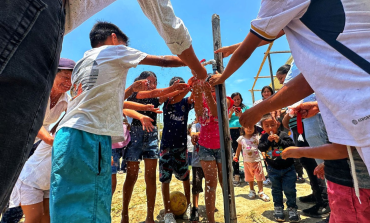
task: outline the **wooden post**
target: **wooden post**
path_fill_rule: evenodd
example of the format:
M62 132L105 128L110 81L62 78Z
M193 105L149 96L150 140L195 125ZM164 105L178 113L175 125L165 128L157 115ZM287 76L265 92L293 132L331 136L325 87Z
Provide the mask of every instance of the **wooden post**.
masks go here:
M268 59L270 71L271 82L272 86L273 92L275 92L274 77L273 73L271 60L270 53L269 51L268 53Z
M233 184L232 163L232 152L230 132L229 125L229 120L227 110L226 94L225 85L221 84L216 86L217 109L218 115L219 128L220 138L220 145L222 160L222 174L224 205L224 215L225 223L237 223L234 190ZM221 48L220 16L215 13L212 17L212 22L213 40L214 50ZM223 66L223 61L221 53L217 54L214 54L214 59L217 61L213 68L215 72L216 69L219 73L222 73L224 69Z

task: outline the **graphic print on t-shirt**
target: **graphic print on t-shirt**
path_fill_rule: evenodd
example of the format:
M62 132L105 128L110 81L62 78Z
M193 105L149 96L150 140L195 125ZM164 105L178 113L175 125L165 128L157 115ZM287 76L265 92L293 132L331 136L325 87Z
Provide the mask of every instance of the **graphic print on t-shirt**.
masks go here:
M272 160L282 159L281 158L281 154L283 150L283 149L280 145L279 147L275 146L274 147L270 147L266 152L267 157Z
M79 62L76 66L74 70L74 75L76 75L78 79L74 80L73 80L71 92L70 91L73 100L75 98L84 92L91 89L95 84L99 74L99 69L96 68L98 64L97 63L96 61L90 58L86 58L86 59ZM89 72L85 72L89 70L91 71ZM81 70L81 66L82 68L84 70ZM83 74L85 75L81 75L81 73Z

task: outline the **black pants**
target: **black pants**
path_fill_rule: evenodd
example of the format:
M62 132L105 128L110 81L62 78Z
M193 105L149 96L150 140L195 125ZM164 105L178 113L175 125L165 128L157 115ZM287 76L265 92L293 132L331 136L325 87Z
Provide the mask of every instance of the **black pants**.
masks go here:
M314 176L314 171L317 166L315 159L302 157L301 159L300 157L300 162L305 169L309 178L312 191L315 198L317 204L322 203L327 200L327 193L325 180L319 179L315 174ZM306 139L305 138L304 131L302 135L304 140L303 142L298 140L299 135L297 131L297 127L293 127L295 128L292 128L293 133L293 137L297 147L309 147L309 145Z
M56 73L63 42L65 15L61 0L0 0L0 7L0 118L0 210L2 210L8 202L10 194L28 156L38 132L42 126L47 104Z
M238 146L238 142L236 141L240 136L240 130L238 129L230 129L230 133L232 141L233 156L235 156ZM240 175L239 164L239 162L232 161L233 169L233 175Z

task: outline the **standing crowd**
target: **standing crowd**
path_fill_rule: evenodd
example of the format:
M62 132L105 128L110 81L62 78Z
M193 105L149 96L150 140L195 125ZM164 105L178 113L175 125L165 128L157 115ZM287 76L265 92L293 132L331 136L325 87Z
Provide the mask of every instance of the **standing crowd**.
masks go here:
M214 223L217 184L222 185L221 153L217 105L214 86L225 82L250 56L256 48L286 35L295 61L291 66L285 65L277 71L277 78L285 86L276 93L267 86L262 89L263 99L250 108L244 105L242 95L236 92L226 99L233 150L234 184L239 185L241 173L239 166L240 152L243 158L245 180L250 186L249 197L269 202L270 198L264 192L262 185L271 183L275 221L285 221L283 192L286 197L286 205L289 222L300 222L296 199L296 182L301 179L304 167L310 180L312 194L299 198L301 202L315 202L314 206L301 212L306 216L321 217L330 214L324 221L332 223L343 222L370 222L370 124L370 51L369 36L370 2L363 0L280 1L262 0L257 19L251 21L251 30L243 42L216 50L226 56L233 54L223 74L209 75L197 58L192 47L191 38L183 22L175 16L169 0L138 0L143 12L153 23L175 56L159 56L149 55L128 46L129 38L114 24L107 22L97 22L89 33L91 47L77 63L68 59L59 58L63 36L114 0L97 1L93 8L88 1L62 0L57 3L53 1L5 0L0 3L0 103L1 109L0 142L3 148L0 152L0 211L10 204L2 218L2 222L11 222L6 219L25 215L25 222L111 222L111 204L117 181L116 177L120 158L124 160L122 164L126 177L123 187L122 223L129 222L129 205L143 159L147 201L146 223L153 223L156 192L156 173L158 163L166 223L176 222L170 201L170 182L173 174L182 182L188 206L182 218L199 222L198 204L199 194L203 191L201 179L205 179L205 203L208 222ZM157 75L150 71L142 72L131 86L125 87L128 70L139 65L170 67L188 66L194 76L186 81L179 77L173 77L167 88L157 89ZM160 146L158 142L157 116L163 103L164 125ZM189 112L194 107L197 122L194 126L187 127ZM195 146L192 152L192 191L190 185L189 156L190 141ZM64 111L64 117L49 131L49 125L57 121ZM254 188L254 179L257 179L258 193ZM263 166L268 170L264 176ZM132 118L129 125L126 120Z

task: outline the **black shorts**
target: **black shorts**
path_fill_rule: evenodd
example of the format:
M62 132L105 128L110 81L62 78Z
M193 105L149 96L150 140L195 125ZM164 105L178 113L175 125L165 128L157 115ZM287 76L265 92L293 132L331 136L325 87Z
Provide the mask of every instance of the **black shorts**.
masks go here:
M170 148L161 149L159 162L160 182L164 183L168 183L170 182L172 177L172 173L174 172L177 179L181 181L185 181L189 180L188 158L187 153L187 148L185 147L183 148L174 148L168 149Z
M192 194L198 194L202 192L203 192L202 183L202 181L204 177L204 173L202 167L192 167L193 180L192 183Z

